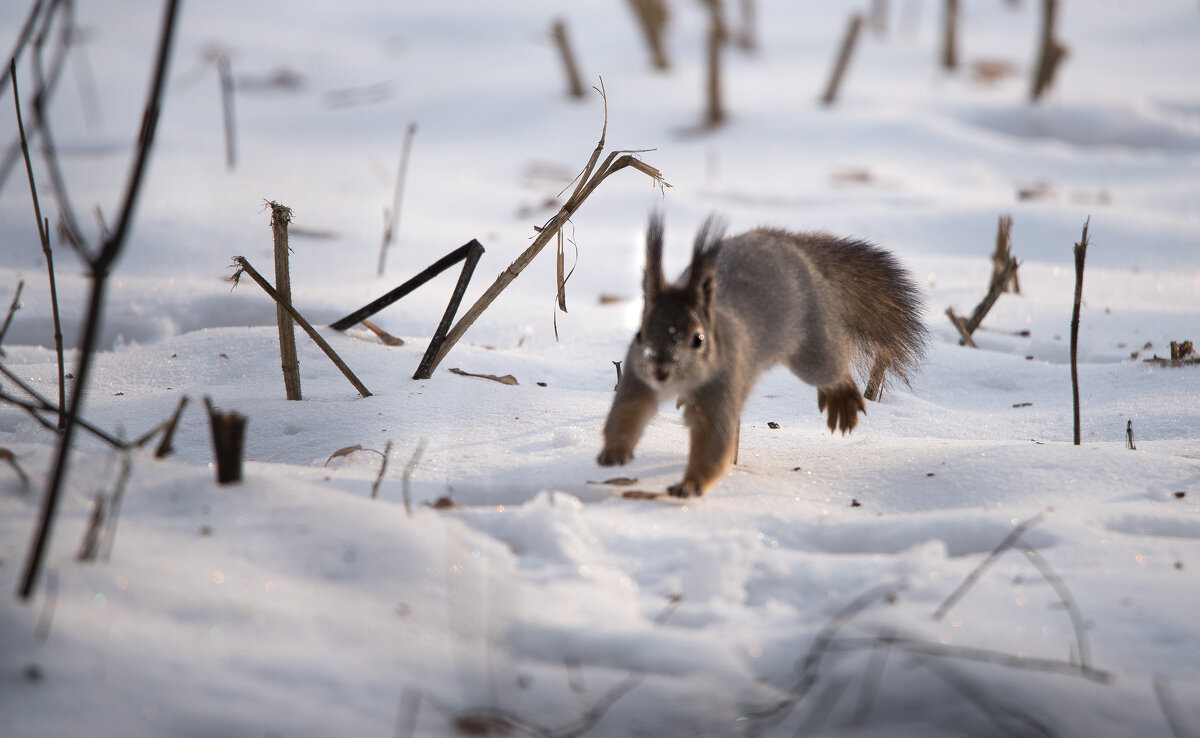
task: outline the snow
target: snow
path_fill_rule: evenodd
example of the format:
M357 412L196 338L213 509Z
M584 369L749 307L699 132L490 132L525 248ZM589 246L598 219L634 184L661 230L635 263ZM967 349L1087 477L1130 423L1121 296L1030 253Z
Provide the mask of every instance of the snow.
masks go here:
M79 433L44 575L31 602L0 595L0 735L456 735L487 719L523 734L658 735L1185 735L1200 730L1200 369L1146 364L1200 327L1200 15L1192 1L1062 3L1059 32L1071 51L1046 101L1026 102L1039 4L977 3L963 9L960 72L937 70L938 6L897 2L887 37L865 31L835 107L817 106L849 5L760 2L758 53L726 52L726 127L701 134L704 12L676 2L669 37L673 71L653 73L628 9L594 0L557 7L531 1L408 9L401 4L191 3L183 11L159 135L130 241L114 273L83 415L106 430L136 438L167 418L182 395L190 398L168 459L136 451L107 560L75 561L96 494L113 491L121 461L101 440ZM594 465L619 359L636 324L643 229L652 208L666 211L668 272L684 268L693 231L710 211L726 216L734 233L760 224L869 238L894 251L925 289L932 350L911 387L890 387L851 436L829 435L811 389L780 369L763 378L744 410L738 463L703 500L624 499L623 490L660 491L680 478L687 450L680 413L664 405L628 466L615 471ZM550 211L535 209L565 186L594 148L604 116L599 95L569 102L547 29L562 15L585 74L608 90L608 149L635 149L673 185L663 192L633 169L612 175L567 226L568 310L552 326L554 256L544 252L497 300L427 382L410 380L457 277L456 267L372 319L407 344L390 348L362 327L322 333L374 394L363 399L305 336L298 337L304 401L284 400L272 303L254 284L226 282L235 253L270 274L269 199L294 208L292 286L298 310L323 327L475 237L487 248L466 294L467 305L525 248ZM90 120L71 64L50 108L75 204L95 240L93 205L112 218L124 183L158 20L141 2L77 4L100 107ZM4 365L49 398L57 394L48 284L21 168L0 188L0 308L24 278L26 291L3 344ZM0 439L32 482L0 464L0 588L17 589L57 439L13 404L0 404ZM997 215L1011 212L1023 294L1002 296L976 335L980 349L962 348L943 310L970 311L986 290ZM203 397L248 417L244 482L217 487ZM1072 246L1091 217L1079 351L1083 444L1073 446L1068 333L1074 281ZM399 151L409 122L417 123L398 236L384 277L375 277L382 211L390 204ZM89 280L82 263L54 239L70 372ZM216 76L204 54L227 50L237 82L238 164L226 171ZM976 60L1010 61L1018 73L989 84L971 80ZM0 18L0 48L12 48L24 8ZM517 377L517 387L448 373L449 368ZM295 90L263 85L279 69L299 75ZM1019 542L968 579L1020 525ZM404 469L421 443L423 450L404 501ZM940 620L932 616L965 580L971 584ZM12 114L0 116L0 141L16 135ZM596 484L618 474L637 479L630 487ZM57 212L39 165L43 208ZM792 698L776 723L763 712Z

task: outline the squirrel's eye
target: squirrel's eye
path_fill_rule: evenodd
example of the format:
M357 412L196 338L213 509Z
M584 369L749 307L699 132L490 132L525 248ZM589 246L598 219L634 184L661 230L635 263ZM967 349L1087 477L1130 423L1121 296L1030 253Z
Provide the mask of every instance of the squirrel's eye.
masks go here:
M642 342L642 334L641 330L638 330L635 335L635 339L636 343L641 344Z
M694 334L692 341L692 347L696 349L700 348L702 346L704 339L704 335L699 332Z

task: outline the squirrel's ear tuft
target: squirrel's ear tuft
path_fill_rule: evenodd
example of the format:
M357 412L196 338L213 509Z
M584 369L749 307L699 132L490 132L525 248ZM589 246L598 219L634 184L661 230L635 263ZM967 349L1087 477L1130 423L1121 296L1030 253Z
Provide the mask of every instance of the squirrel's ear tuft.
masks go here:
M646 248L646 260L644 274L643 286L645 297L649 300L661 293L666 288L666 282L663 272L662 262L663 240L663 223L661 213L656 212L651 215L647 233Z
M689 294L708 312L712 309L715 292L715 266L721 243L724 237L725 227L723 222L714 215L707 218L697 236L694 244L692 260L687 289Z

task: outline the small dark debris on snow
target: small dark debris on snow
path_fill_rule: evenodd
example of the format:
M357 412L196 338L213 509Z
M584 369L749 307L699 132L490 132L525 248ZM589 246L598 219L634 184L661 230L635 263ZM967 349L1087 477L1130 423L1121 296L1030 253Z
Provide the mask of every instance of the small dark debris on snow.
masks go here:
M781 427L780 426L777 422L771 421L767 423L769 429L778 429Z
M862 506L860 502L856 499L852 499L850 505L852 507L860 507Z
M1014 408L1021 408L1028 407L1032 406L1033 402L1023 402L1019 403L1015 403L1011 406Z
M1173 493L1176 499L1184 499L1186 496L1186 491L1179 490Z

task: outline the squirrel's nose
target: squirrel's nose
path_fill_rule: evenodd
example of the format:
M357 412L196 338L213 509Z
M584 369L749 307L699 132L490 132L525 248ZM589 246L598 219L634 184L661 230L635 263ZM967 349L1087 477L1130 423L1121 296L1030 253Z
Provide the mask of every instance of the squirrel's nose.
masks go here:
M654 374L655 378L660 382L664 382L670 377L670 373L666 367L659 366L655 369Z

